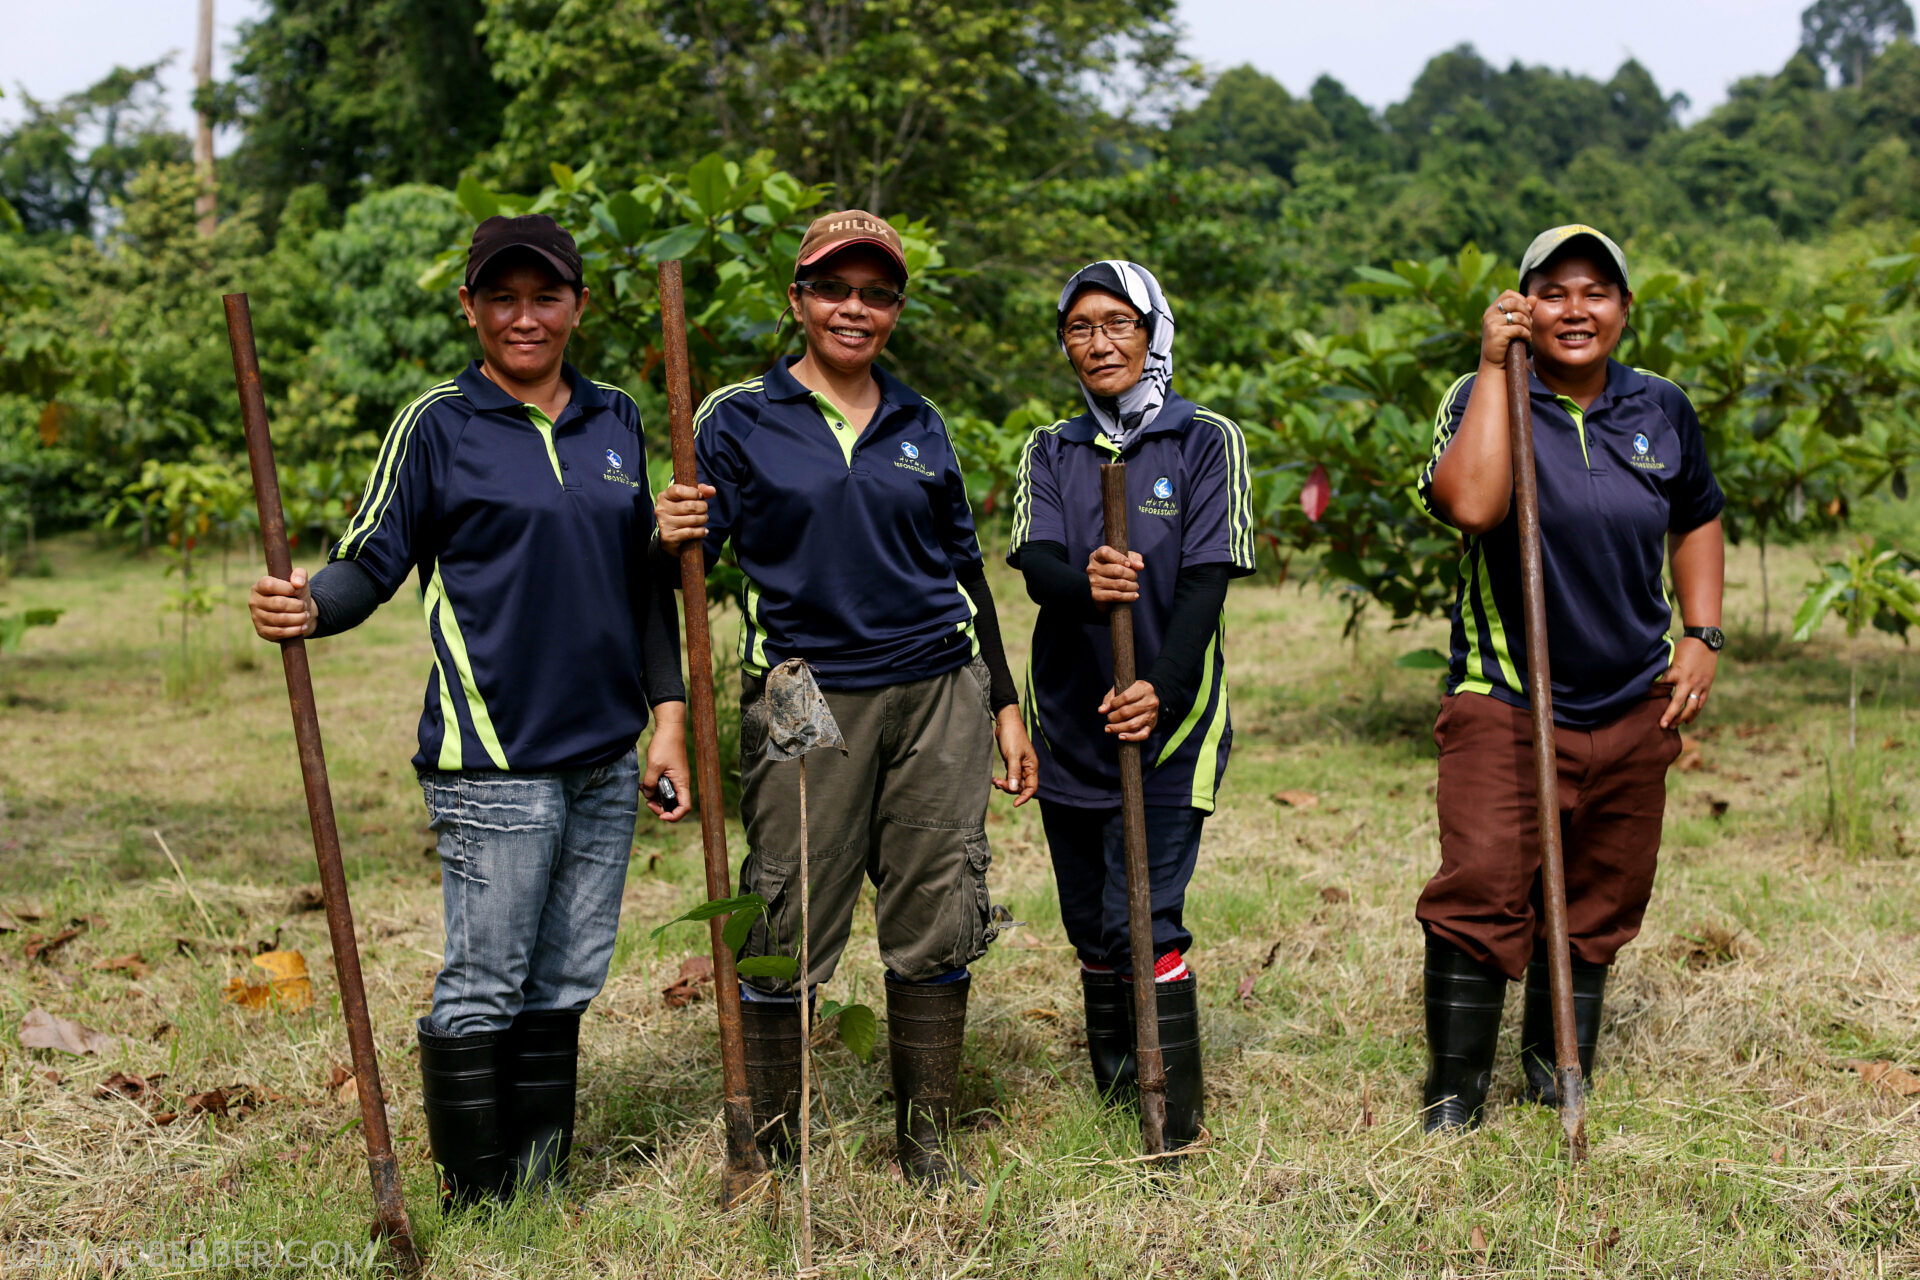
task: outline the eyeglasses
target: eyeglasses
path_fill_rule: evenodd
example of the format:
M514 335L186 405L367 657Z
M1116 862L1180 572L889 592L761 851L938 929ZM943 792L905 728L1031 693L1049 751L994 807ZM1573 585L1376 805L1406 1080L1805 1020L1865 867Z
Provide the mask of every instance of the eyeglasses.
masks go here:
M845 301L857 292L865 305L879 309L890 309L902 304L906 296L904 292L880 286L855 287L839 279L795 281L796 287L809 292L824 301L835 304Z
M1102 324L1096 325L1081 320L1065 326L1064 337L1067 344L1073 346L1084 346L1091 342L1096 331L1104 334L1112 342L1122 342L1132 337L1136 331L1145 328L1143 320L1125 317L1114 317Z

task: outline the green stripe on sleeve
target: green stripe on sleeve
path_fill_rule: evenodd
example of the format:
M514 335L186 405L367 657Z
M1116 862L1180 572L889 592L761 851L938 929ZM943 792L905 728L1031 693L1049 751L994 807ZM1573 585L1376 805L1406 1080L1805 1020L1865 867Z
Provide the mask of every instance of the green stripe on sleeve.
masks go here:
M456 384L446 383L431 389L402 409L391 426L368 480L359 509L340 540L338 554L342 558L352 558L376 529L389 506L417 424L428 408L441 400L460 395Z
M471 660L452 604L447 594L440 567L437 562L423 600L429 621L438 618L442 638L458 672L470 716L483 747L495 767L504 771L509 767L483 696L479 691ZM444 716L447 727L441 750L441 769L452 770L461 769L460 732L456 715ZM453 710L449 698L448 711Z

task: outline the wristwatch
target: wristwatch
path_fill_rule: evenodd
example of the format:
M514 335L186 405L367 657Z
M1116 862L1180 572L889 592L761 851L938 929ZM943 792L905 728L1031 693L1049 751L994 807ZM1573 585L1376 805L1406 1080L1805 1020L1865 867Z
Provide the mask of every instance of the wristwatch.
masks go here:
M1711 650L1717 653L1724 647L1725 639L1723 631L1717 625L1708 627L1683 627L1683 636L1700 640Z

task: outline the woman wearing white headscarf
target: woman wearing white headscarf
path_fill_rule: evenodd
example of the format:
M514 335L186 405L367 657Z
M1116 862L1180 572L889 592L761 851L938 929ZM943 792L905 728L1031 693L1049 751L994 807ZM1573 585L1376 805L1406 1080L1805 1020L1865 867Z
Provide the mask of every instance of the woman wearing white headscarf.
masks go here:
M1038 797L1056 875L1063 922L1080 959L1093 1073L1102 1096L1125 1098L1136 1085L1129 987L1131 980L1117 742L1139 743L1142 749L1161 1041L1168 1077L1166 1137L1170 1146L1187 1145L1199 1135L1202 1098L1196 983L1184 957L1193 940L1182 921L1185 894L1232 742L1224 670L1223 608L1229 579L1255 571L1245 442L1235 423L1181 398L1171 390L1174 318L1152 273L1132 262L1103 260L1076 272L1060 293L1056 333L1083 389L1088 412L1034 431L1020 466L1009 562L1024 573L1030 596L1040 605L1025 701L1031 737L1041 762ZM1130 554L1123 556L1105 543L1099 466L1126 462ZM1130 604L1142 678L1116 692L1107 613L1119 603Z

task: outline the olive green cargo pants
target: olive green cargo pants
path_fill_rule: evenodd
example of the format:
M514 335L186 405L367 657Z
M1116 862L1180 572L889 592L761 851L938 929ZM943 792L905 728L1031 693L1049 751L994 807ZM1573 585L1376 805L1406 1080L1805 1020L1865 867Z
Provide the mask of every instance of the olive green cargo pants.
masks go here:
M991 858L984 824L991 786L994 740L984 663L973 664L933 678L874 689L824 692L848 751L818 750L806 757L810 899L810 984L829 980L847 943L864 877L875 885L878 949L887 968L903 981L922 982L961 968L982 956L994 934L986 878ZM760 679L743 678L741 745L742 808L749 851L740 872L740 892L760 894L769 904L768 917L755 925L741 956L798 955L800 908L797 878L800 844L799 761L771 761L763 754L769 728ZM792 995L792 984L771 977L745 980L767 994Z

